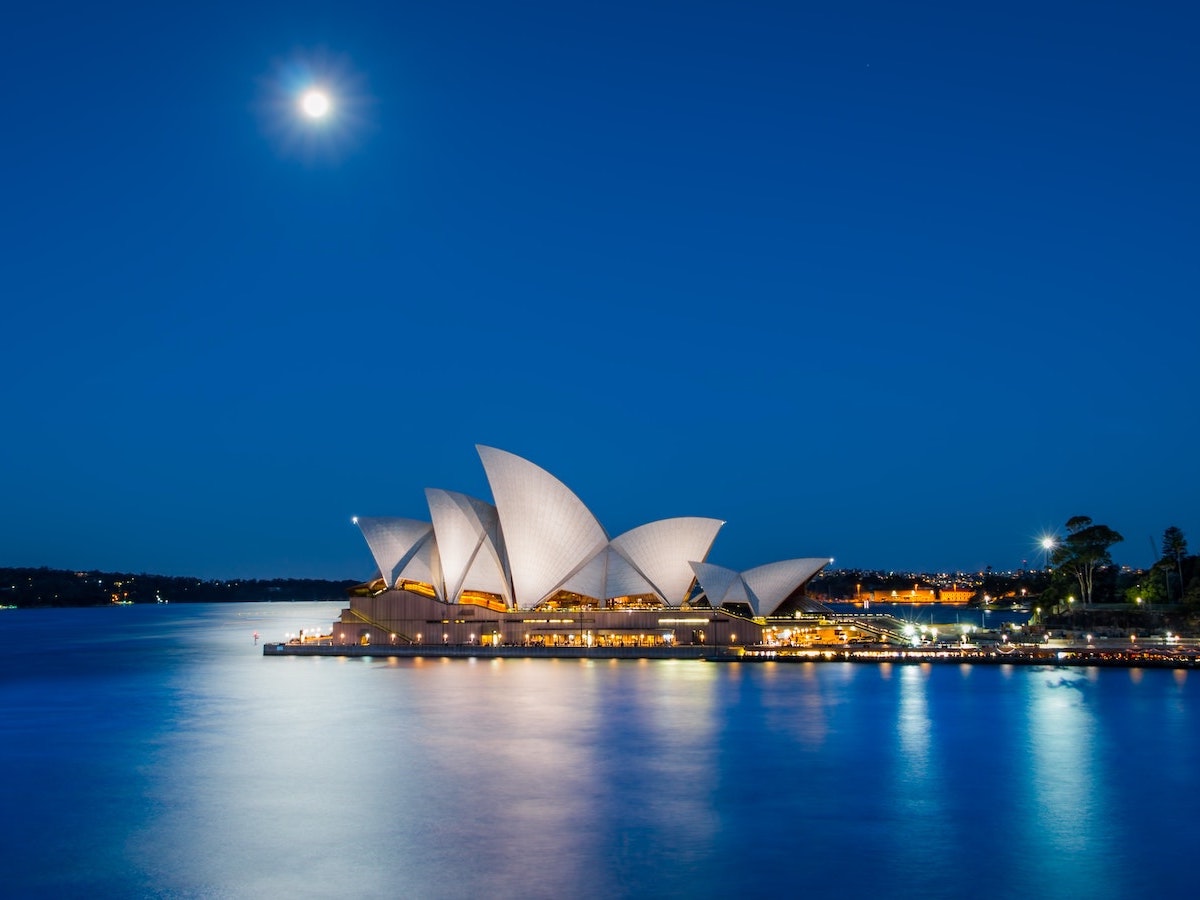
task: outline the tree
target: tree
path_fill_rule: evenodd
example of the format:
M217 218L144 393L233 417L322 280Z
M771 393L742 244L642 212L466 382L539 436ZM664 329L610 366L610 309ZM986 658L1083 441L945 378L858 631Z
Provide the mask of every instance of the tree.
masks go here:
M1164 559L1173 559L1179 578L1180 597L1182 597L1184 586L1182 567L1182 559L1187 553L1187 542L1182 530L1175 526L1171 526L1164 530L1162 541L1162 552Z
M1127 603L1137 605L1138 598L1142 599L1143 603L1147 608L1165 602L1162 585L1153 577L1153 570L1149 570L1144 579L1140 578L1126 587L1122 593Z
M1184 595L1183 601L1186 606L1193 607L1200 606L1200 577L1192 577L1187 590Z
M1094 524L1091 518L1086 516L1075 516L1068 520L1066 527L1067 535L1052 552L1051 561L1061 572L1072 577L1078 582L1082 601L1085 606L1091 605L1097 570L1112 563L1109 547L1124 540L1123 536L1107 526Z

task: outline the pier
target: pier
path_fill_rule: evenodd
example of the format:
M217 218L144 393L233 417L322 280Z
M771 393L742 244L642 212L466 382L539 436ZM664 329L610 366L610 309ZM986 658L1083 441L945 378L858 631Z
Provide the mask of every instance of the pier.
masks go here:
M1069 667L1165 668L1186 669L1200 668L1200 655L1195 648L1117 648L1081 646L1051 648L1033 647L982 648L878 647L867 648L835 647L719 647L698 645L622 647L579 647L440 645L370 645L326 643L270 642L263 645L263 656L342 657L363 658L552 659L633 660L675 659L717 662L773 663L824 663L1006 665Z

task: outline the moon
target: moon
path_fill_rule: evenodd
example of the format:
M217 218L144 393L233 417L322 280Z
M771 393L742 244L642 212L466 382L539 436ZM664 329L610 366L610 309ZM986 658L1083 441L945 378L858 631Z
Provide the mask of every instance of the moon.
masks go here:
M317 119L325 117L331 110L331 101L328 95L319 89L311 89L302 94L300 106L304 114L310 118Z

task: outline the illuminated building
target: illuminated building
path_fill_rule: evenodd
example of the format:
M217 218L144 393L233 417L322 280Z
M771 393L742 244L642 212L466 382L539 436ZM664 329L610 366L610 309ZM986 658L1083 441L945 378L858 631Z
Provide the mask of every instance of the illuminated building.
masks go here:
M705 562L723 521L686 516L647 523L612 539L583 502L553 475L517 455L481 445L478 450L495 503L440 489L425 490L431 521L402 518L366 517L355 518L379 570L376 579L359 587L333 631L340 642L379 643L601 646L758 643L765 622L830 560L825 557L782 561L740 572Z
M884 589L858 590L853 599L854 603L889 604L907 604L911 605L939 603L944 604L964 605L970 602L977 592L973 587L962 588L956 583L951 587L938 588L914 584L912 590L888 590Z

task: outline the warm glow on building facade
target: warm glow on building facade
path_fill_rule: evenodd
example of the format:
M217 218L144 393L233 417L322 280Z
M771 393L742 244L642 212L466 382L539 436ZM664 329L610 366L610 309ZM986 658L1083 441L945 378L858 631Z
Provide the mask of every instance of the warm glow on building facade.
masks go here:
M612 539L579 498L551 474L517 455L481 445L479 451L495 504L454 492L430 488L425 492L431 521L385 517L355 518L379 570L375 579L359 588L333 630L336 635L350 630L356 643L467 644L561 646L652 646L686 644L757 644L766 621L830 561L828 557L787 560L739 572L705 562L723 521L685 516L647 523Z

